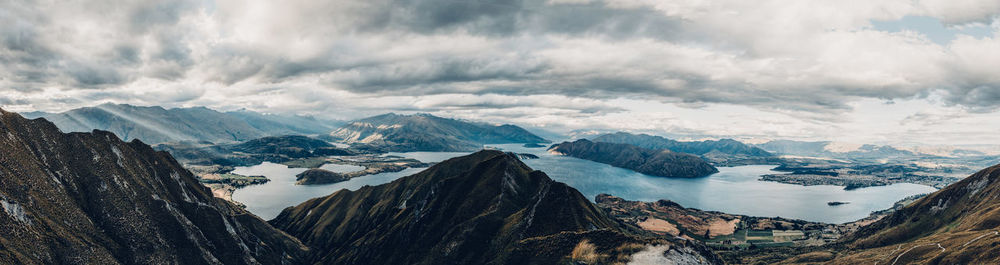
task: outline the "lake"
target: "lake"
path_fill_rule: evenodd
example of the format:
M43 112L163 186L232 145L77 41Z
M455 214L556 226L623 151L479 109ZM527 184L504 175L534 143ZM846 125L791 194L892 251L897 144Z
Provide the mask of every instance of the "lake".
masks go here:
M523 160L532 168L546 172L552 179L565 183L575 188L592 200L597 194L607 193L629 200L652 201L668 199L687 207L755 216L776 216L821 222L836 223L850 222L866 217L870 212L889 208L898 200L911 195L934 192L934 188L922 185L904 183L885 186L864 188L846 191L843 187L826 185L814 186L804 186L761 181L757 180L761 174L777 173L769 169L775 166L759 165L718 168L720 172L707 177L689 179L654 177L632 171L582 159L548 154L544 148L525 148L518 144L493 145L509 151L539 155L539 159ZM311 198L328 195L340 189L354 190L364 185L377 185L418 172L423 169L409 169L399 172L359 177L346 182L312 186L294 185L295 175L306 169L291 169L279 164L266 163L251 167L238 167L234 173L246 175L264 175L271 179L269 183L238 189L233 195L233 199L247 205L249 211L265 219L272 219L285 207L296 205ZM414 152L389 154L417 159L426 162L436 162L468 153L454 152ZM827 206L828 201L847 201L851 204Z
M366 185L372 186L390 182L401 177L411 175L419 172L426 168L409 168L399 172L390 172L354 178L344 182L322 185L296 185L295 175L305 171L305 168L289 168L284 165L267 162L262 164L249 167L237 167L232 173L244 175L262 175L267 177L271 180L264 184L248 186L237 190L233 193L233 199L247 206L247 210L266 220L274 219L284 208L297 205L310 199L329 195L336 191L343 189L355 190Z
M322 169L337 173L346 173L364 170L366 167L356 165L340 164L326 163L319 168Z

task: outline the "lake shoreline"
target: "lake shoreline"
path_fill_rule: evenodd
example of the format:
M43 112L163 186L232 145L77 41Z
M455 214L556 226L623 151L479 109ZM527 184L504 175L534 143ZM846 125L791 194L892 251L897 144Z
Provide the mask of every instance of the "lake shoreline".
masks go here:
M534 169L543 171L553 179L567 184L577 189L589 199L593 201L597 194L606 193L632 201L646 201L670 200L687 207L748 216L777 217L824 223L845 223L864 219L874 212L891 208L896 201L908 196L931 192L936 189L927 186L904 183L844 191L843 187L826 185L806 186L763 181L758 180L761 175L779 173L772 170L777 165L760 165L729 167L719 167L721 172L703 178L693 179L670 179L650 176L632 171L581 159L550 155L540 148L526 148L522 146L500 145L503 150L518 153L534 154L540 158L522 161ZM374 185L390 182L396 178L417 173L421 170L410 168L402 172L377 174L354 178L349 181L312 187L323 191L294 187L294 175L300 173L306 169L267 169L285 177L273 177L266 174L274 183L252 186L236 190L233 196L235 201L248 205L248 209L266 219L269 213L259 214L254 210L267 208L266 212L278 212L277 208L292 206L311 198L281 194L304 190L304 194L313 194L317 197L328 195L341 187L351 188L362 182ZM411 152L407 153L389 153L382 156L399 156L416 159L422 162L435 162L466 154L462 152ZM834 207L827 206L828 201L850 201L853 203ZM280 202L261 202L263 197L288 201L279 207ZM273 189L274 194L266 194L265 189ZM393 174L389 178L382 174ZM285 185L279 189L272 187Z

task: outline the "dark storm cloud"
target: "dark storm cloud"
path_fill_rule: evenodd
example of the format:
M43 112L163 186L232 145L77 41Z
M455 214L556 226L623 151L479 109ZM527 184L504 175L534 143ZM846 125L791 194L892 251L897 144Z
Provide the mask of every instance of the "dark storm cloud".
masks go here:
M20 87L24 90L32 90L47 86L59 86L69 89L77 88L94 89L127 84L142 76L170 79L181 77L184 70L196 63L190 57L183 30L176 27L181 13L192 10L192 2L184 1L162 2L158 1L115 3L96 2L92 3L64 2L54 7L43 7L41 3L29 1L15 1L2 4L4 11L0 11L0 21L5 25L0 27L0 60L5 78L11 87ZM142 44L147 36L154 40L156 49ZM97 49L73 51L78 46L91 46ZM89 35L86 31L103 31L103 35ZM148 65L145 74L139 70ZM73 26L81 26L78 32Z
M392 35L405 39L413 34L428 35L444 35L458 33L497 38L554 34L563 36L596 37L612 39L650 38L671 39L680 37L682 21L664 15L647 7L623 8L610 8L603 2L576 4L550 4L540 0L522 1L379 0L360 3L361 7L347 7L340 5L320 5L324 10L315 12L337 18L333 20L311 19L301 22L330 25L310 25L308 34L343 35L359 34ZM277 82L300 76L336 71L361 71L362 76L336 82L348 84L345 89L366 92L416 88L437 90L434 85L459 81L478 81L496 79L518 80L547 66L538 62L521 69L523 63L509 62L518 69L492 69L493 73L481 73L474 67L484 60L533 60L527 54L538 48L529 43L511 43L506 52L520 55L501 54L491 58L488 50L477 58L469 58L465 55L429 54L425 57L413 59L428 64L442 64L420 73L398 67L401 62L385 60L364 60L347 63L340 60L344 53L349 53L352 47L366 45L361 43L346 43L335 40L318 57L302 60L295 60L246 47L228 46L213 50L212 64L219 66L216 80L231 84L253 77L258 77L270 82ZM329 27L329 30L311 29ZM455 69L466 66L470 69ZM414 79L406 79L407 74Z
M604 2L599 1L562 4L541 0L497 0L475 1L445 0L384 0L370 2L370 8L363 11L363 23L356 25L358 30L369 31L381 31L398 29L426 34L457 31L465 31L480 35L495 36L505 36L529 33L538 34L592 34L615 38L643 37L667 39L675 38L681 30L682 20L666 16L648 7L620 8L611 8Z
M7 13L0 13L0 22L8 26L0 27L0 38L2 38L2 46L0 46L0 68L10 73L3 78L19 83L42 83L53 77L47 70L58 60L59 55L37 39L38 35L33 25L19 21Z
M998 107L1000 107L1000 83L996 84L988 84L970 85L961 87L951 90L945 99L953 104L965 106L970 106L970 110L977 112L992 112Z
M128 17L128 23L125 24L133 34L140 34L155 30L160 26L177 24L183 12L194 10L198 6L192 1L182 1L153 1L137 3L129 12Z
M6 96L0 95L0 106L7 105L19 105L28 104L29 102L25 100L21 99L15 99L7 98Z
M360 74L358 78L337 82L357 92L393 92L401 90L419 90L430 93L453 93L462 91L461 87L449 87L449 85L459 83L490 81L519 81L542 78L537 76L545 71L549 66L541 62L526 60L489 60L493 58L469 59L465 58L447 58L439 60L400 63L371 66L348 69ZM496 87L478 92L482 93L501 93L518 92L503 88Z

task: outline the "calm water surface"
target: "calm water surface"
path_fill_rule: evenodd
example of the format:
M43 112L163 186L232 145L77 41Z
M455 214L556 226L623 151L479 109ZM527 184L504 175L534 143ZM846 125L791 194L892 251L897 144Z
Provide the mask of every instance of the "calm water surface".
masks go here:
M246 205L249 211L266 220L272 219L278 215L284 208L297 205L312 198L325 196L342 189L355 190L366 185L372 186L386 183L401 177L417 173L426 168L409 168L399 172L383 173L354 178L344 182L324 185L295 185L295 175L307 170L303 168L289 168L284 165L266 162L259 165L248 167L238 167L232 172L243 175L262 175L271 179L268 183L250 186L236 190L233 195L233 199Z
M365 167L356 165L338 164L334 164L328 163L320 167L320 169L323 169L338 173L346 173L351 172L360 171L365 169Z
M803 186L771 182L757 181L760 175L776 172L769 170L775 166L762 165L731 167L719 167L720 172L704 178L684 179L655 177L628 170L586 160L548 154L544 148L525 148L518 144L496 145L505 150L539 155L539 159L523 160L532 168L546 172L550 177L574 187L590 199L601 193L607 193L630 200L653 201L664 199L672 200L686 207L757 216L777 216L814 221L836 223L850 222L867 216L872 211L889 208L895 202L910 195L933 192L935 188L913 184L898 184L845 191L840 186ZM248 175L264 175L273 180L268 183L238 190L233 194L233 199L247 205L250 211L266 219L274 218L283 208L303 202L309 198L323 196L344 188L354 190L364 185L375 185L389 182L397 178L418 172L423 169L408 169L401 172L380 174L355 178L347 182L326 185L310 186L294 185L294 175L306 169L291 169L279 164L266 163L256 166L238 168L234 173ZM438 162L453 157L468 154L459 152L411 152L389 154L417 159L426 162ZM851 204L832 207L826 204L830 201L847 201Z

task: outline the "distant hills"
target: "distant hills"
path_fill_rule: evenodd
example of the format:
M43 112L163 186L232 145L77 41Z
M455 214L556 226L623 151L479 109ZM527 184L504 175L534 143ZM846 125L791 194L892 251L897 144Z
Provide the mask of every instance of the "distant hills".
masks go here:
M265 161L277 163L287 162L295 159L336 155L351 155L356 154L351 150L338 148L325 141L301 135L286 135L282 136L269 136L250 140L240 143L212 144L184 141L154 145L155 149L169 152L179 161L187 165L198 165L247 166L258 164Z
M886 145L881 146L868 144L860 144L856 145L839 143L827 141L819 141L811 142L787 140L773 140L756 146L777 154L816 157L862 159L884 159L919 156L920 154Z
M167 153L154 151L151 147L138 141L124 142L113 134L105 131L89 133L61 133L54 124L44 120L27 120L18 115L0 110L0 190L0 264L305 264L308 249L297 240L237 206L217 198Z
M585 139L581 139L573 142L565 142L551 146L549 152L557 154L570 156L633 170L642 173L655 176L687 178L703 177L718 172L717 169L701 158L690 154L680 153L664 149L649 149L628 144L599 142L593 142Z
M43 117L54 123L64 132L89 132L96 129L110 131L125 140L138 139L151 144L182 141L232 142L249 140L267 136L293 134L323 134L333 129L337 122L319 120L311 117L284 115L263 114L244 110L231 112L220 112L203 107L166 109L158 106L148 107L108 103L92 107L79 108L60 113L31 113L35 117Z
M773 156L772 154L764 150L735 140L729 139L698 141L678 141L658 136L643 134L633 134L622 132L608 134L603 134L593 138L592 141L599 142L628 144L649 149L664 149L676 152L696 155L716 164L726 165L731 164L739 164L743 163L747 164L760 163Z
M390 113L353 121L332 132L329 136L346 143L371 145L386 151L404 152L409 151L473 151L481 149L484 144L525 143L547 143L548 141L520 127L513 125L496 125L463 121L459 120L439 117L427 114L403 115Z
M315 262L325 264L608 264L623 262L650 242L633 235L574 189L526 166L514 154L485 150L470 155L446 160L420 173L377 186L367 186L354 191L342 190L325 197L316 198L286 209L270 223L303 241L315 251ZM705 263L717 263L716 257L700 244L680 244L660 239L657 244L669 246L668 257Z

